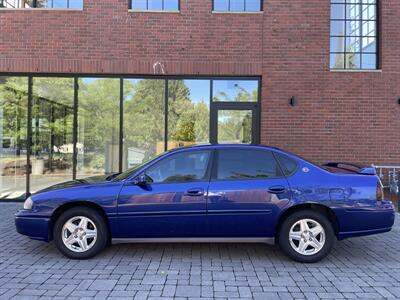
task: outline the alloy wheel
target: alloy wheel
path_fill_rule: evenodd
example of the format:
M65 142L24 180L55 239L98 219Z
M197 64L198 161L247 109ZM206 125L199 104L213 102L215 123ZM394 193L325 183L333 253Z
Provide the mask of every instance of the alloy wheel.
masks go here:
M316 221L312 219L301 219L294 223L289 232L289 241L292 248L299 254L308 256L316 254L324 247L326 238L325 231L322 225Z
M63 242L66 247L72 251L80 253L85 252L92 248L95 244L97 239L97 228L94 222L90 219L86 217L82 216L77 216L68 220L64 225L61 232Z

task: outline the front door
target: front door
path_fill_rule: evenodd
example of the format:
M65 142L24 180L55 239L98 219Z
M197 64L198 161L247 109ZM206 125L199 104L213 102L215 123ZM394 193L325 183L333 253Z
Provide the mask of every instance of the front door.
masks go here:
M275 159L273 153L267 149L257 148L232 147L220 149L217 152L209 188L207 207L210 233L215 237L270 237L274 235L274 226L279 208L287 205L290 199L290 193L288 183Z
M211 150L205 150L189 151L183 150L161 159L144 171L146 178L146 184L137 185L132 181L125 184L120 194L118 202L119 236L114 238L145 238L188 237L202 237L206 235L206 200L210 174Z
M230 103L216 102L212 104L211 123L211 142L214 144L255 144L259 143L259 132L257 103Z

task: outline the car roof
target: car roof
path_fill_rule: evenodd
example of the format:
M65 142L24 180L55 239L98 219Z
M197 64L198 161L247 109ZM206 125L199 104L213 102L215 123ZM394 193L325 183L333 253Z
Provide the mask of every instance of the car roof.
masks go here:
M198 144L196 145L186 146L178 148L171 150L171 152L173 151L186 150L207 149L213 149L234 148L242 148L246 149L246 148L250 149L261 148L273 150L278 150L283 151L278 148L270 146L258 144L257 145L251 144Z

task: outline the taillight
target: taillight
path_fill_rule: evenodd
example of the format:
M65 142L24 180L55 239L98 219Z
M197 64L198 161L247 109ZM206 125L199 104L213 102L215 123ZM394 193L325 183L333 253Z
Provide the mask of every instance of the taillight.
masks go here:
M376 195L377 201L380 201L384 199L384 194L383 187L382 183L380 179L379 178L377 182Z

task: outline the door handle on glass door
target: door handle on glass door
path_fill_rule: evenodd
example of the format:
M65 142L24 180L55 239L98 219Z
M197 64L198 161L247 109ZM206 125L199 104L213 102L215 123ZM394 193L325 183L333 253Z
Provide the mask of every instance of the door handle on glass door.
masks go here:
M188 189L185 193L185 195L190 196L199 196L204 195L204 189L200 188L190 188L192 189Z
M286 190L287 189L283 186L273 186L268 188L268 192L274 194L280 194L285 192Z

